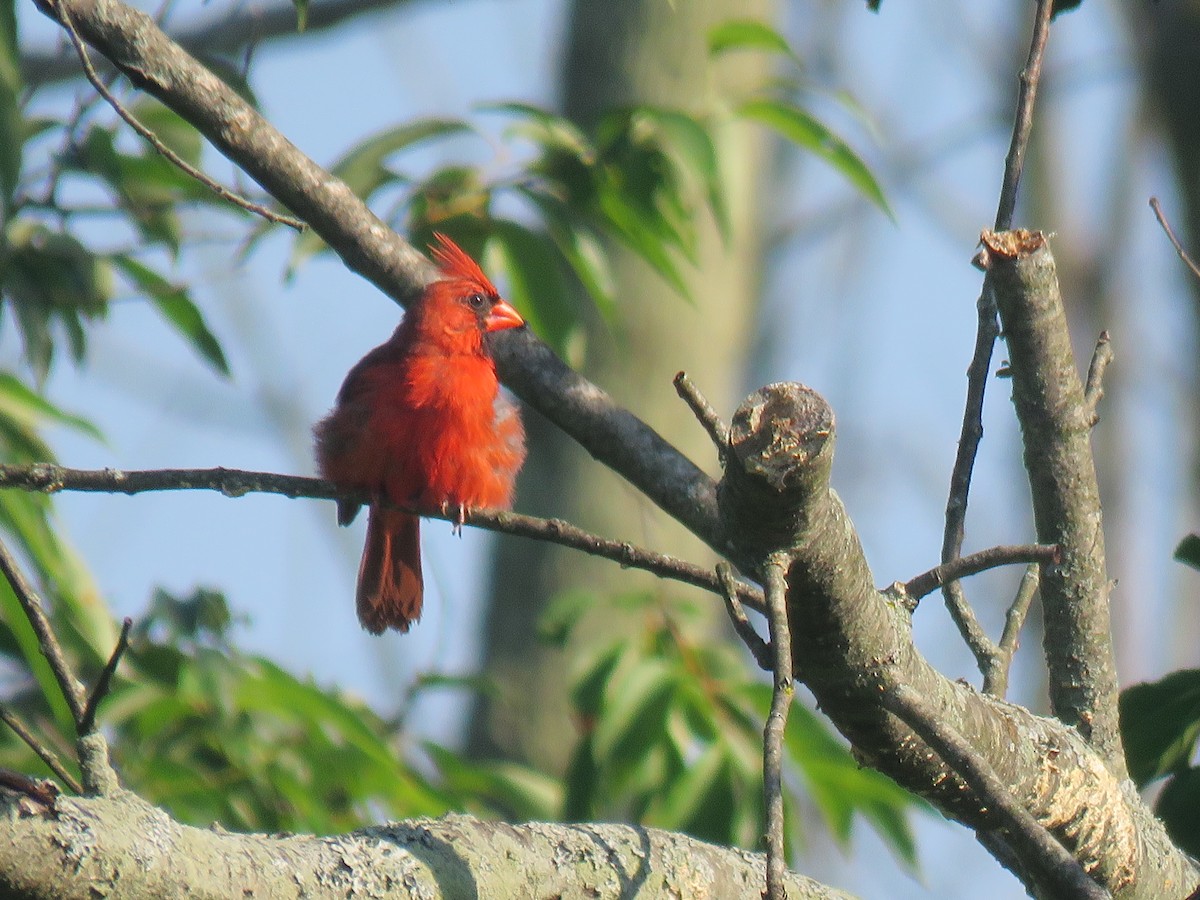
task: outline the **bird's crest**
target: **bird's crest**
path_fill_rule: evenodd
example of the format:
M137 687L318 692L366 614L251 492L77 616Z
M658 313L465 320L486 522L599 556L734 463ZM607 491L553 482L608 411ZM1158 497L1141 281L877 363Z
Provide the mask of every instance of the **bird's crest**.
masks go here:
M443 233L433 232L437 244L430 247L432 255L444 275L451 279L474 282L492 297L500 294L475 261L453 241Z

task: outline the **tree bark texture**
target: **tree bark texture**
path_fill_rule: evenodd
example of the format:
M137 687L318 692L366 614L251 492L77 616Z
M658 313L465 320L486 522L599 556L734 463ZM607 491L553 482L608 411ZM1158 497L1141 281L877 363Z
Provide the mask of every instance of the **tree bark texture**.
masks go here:
M668 832L617 825L503 824L461 815L394 823L335 837L288 835L243 835L182 825L127 791L105 798L58 798L50 808L0 789L0 895L15 900L93 900L97 896L226 900L237 896L276 900L287 898L419 898L423 900L542 897L724 900L757 896L764 885L765 861L761 855L721 848ZM786 886L792 900L846 900L849 895L792 874Z

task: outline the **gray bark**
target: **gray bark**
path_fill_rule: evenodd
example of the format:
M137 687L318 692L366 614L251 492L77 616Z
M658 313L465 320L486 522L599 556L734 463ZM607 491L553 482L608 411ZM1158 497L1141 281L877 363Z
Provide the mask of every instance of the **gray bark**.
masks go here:
M720 900L758 896L764 883L765 862L760 855L717 847L663 831L618 825L503 824L461 815L394 823L335 837L288 835L244 835L183 825L134 795L120 790L108 798L57 798L52 809L0 789L0 895L17 900L94 900L97 896L225 900L237 896L273 899L418 898L425 900L480 898L688 898ZM848 900L848 895L793 874L787 884L792 900Z

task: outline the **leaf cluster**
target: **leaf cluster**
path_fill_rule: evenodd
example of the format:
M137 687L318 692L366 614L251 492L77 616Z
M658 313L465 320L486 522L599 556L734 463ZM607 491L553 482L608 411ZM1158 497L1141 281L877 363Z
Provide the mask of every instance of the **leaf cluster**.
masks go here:
M653 595L635 594L601 601L587 594L571 593L556 599L541 623L542 639L561 645L573 644L579 663L570 682L570 696L577 734L565 779L562 815L566 821L626 820L688 833L704 840L751 849L762 849L762 734L771 698L771 686L751 672L746 657L731 644L702 637L698 610L682 602L667 606ZM788 841L793 854L802 843L803 814L814 810L840 843L849 843L856 815L865 818L901 860L915 866L915 849L907 815L922 804L881 774L859 766L845 745L816 714L797 703L788 722L784 745ZM637 634L591 643L579 624L602 602L640 620Z

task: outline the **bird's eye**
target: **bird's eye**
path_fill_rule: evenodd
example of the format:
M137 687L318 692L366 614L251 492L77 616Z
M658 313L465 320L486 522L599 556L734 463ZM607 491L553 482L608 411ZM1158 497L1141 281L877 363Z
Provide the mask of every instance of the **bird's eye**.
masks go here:
M488 299L483 293L475 293L466 298L467 303L474 311L481 311L486 309L488 305Z

